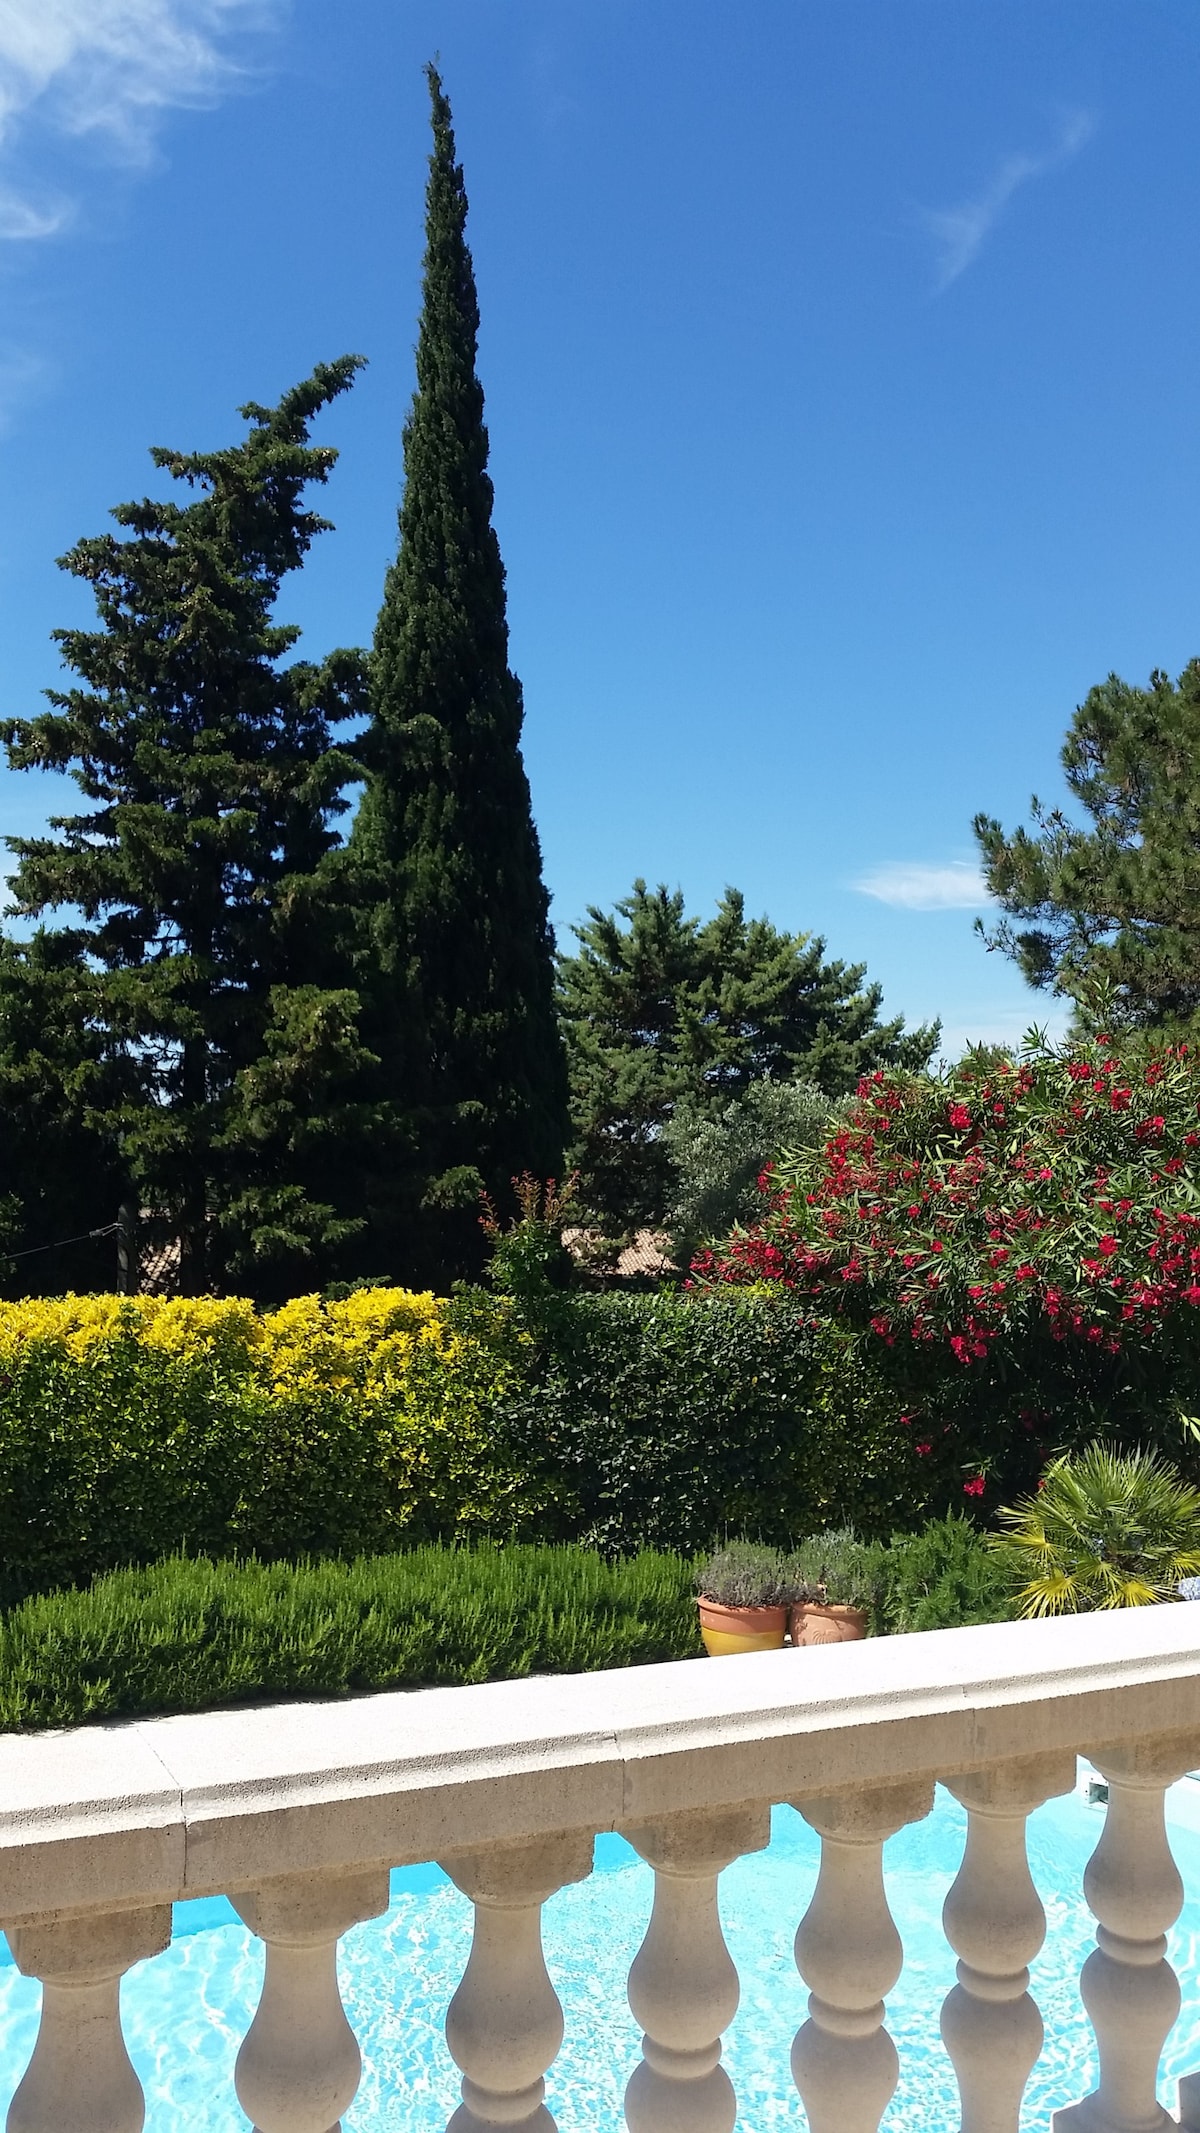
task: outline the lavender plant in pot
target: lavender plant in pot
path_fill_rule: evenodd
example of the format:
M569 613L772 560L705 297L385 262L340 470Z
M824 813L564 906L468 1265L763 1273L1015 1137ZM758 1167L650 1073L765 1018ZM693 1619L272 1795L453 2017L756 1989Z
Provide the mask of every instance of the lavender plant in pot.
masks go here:
M877 1550L859 1541L851 1528L843 1528L802 1540L784 1565L784 1576L794 1595L790 1607L790 1635L793 1648L864 1639L880 1598L881 1574Z
M698 1566L695 1577L702 1640L710 1657L780 1648L784 1645L793 1590L786 1573L783 1557L777 1549L742 1541L730 1541Z

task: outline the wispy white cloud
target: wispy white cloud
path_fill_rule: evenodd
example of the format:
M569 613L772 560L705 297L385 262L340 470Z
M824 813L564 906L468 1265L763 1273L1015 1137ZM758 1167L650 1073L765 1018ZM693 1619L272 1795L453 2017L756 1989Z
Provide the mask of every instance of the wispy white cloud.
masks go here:
M70 218L70 202L40 195L20 170L17 150L35 121L59 136L100 137L110 154L135 163L148 155L166 109L210 104L237 79L240 69L229 43L235 32L262 26L274 17L281 0L0 0L0 240L50 236Z
M0 185L0 241L26 241L54 235L70 218L71 210L69 202L61 199L38 202L7 186Z
M990 901L978 863L965 861L934 863L895 861L880 863L855 879L851 885L858 892L890 905L916 911L930 911L955 909L980 910Z
M980 193L948 209L922 211L922 219L937 248L937 292L947 289L974 261L984 241L1020 187L1048 173L1073 158L1093 135L1097 123L1093 115L1079 110L1066 116L1056 142L1041 154L1018 152L1005 158L989 185Z

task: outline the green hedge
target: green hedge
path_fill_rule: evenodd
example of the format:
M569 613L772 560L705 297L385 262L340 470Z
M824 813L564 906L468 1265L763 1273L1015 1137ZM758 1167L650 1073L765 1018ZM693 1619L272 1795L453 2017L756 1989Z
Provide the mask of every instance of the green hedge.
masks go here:
M317 1697L521 1677L536 1672L582 1672L700 1655L691 1563L680 1556L651 1550L615 1563L577 1546L483 1546L473 1549L432 1546L352 1561L293 1565L172 1558L151 1567L108 1574L84 1589L29 1598L0 1618L0 1731L69 1725L105 1718L212 1709L241 1702ZM995 1560L966 1520L948 1517L913 1537L867 1545L874 1631L938 1628L1007 1617L1011 1605Z
M489 1298L453 1327L449 1308L433 1299L382 1290L337 1306L306 1298L266 1316L242 1302L88 1299L0 1306L0 1605L173 1554L263 1558L347 1557L430 1541L544 1536L546 1500L509 1453L496 1417L531 1352L503 1303Z
M63 1726L102 1718L212 1709L232 1703L476 1682L548 1672L580 1672L695 1656L700 1652L690 1566L676 1557L649 1553L614 1565L582 1549L516 1546L505 1550L426 1548L350 1562L301 1565L215 1562L179 1558L98 1579L89 1589L31 1598L0 1619L0 1729Z
M870 1538L916 1523L933 1505L922 1463L840 1328L802 1326L787 1299L740 1294L554 1295L531 1307L475 1289L444 1303L382 1291L328 1307L308 1298L264 1318L237 1302L123 1306L108 1298L0 1307L0 1606L175 1553L257 1559L344 1558L440 1541L581 1541L615 1557L653 1546L692 1555L728 1531L786 1544L798 1534L850 1523Z
M557 1504L555 1535L616 1553L657 1546L694 1554L725 1533L751 1535L782 1546L804 1532L849 1524L871 1537L917 1522L929 1510L924 1473L890 1401L882 1400L861 1369L855 1345L835 1327L804 1326L786 1300L736 1293L695 1296L663 1290L642 1295L568 1295L545 1302L542 1317L528 1317L536 1352L518 1389L502 1401L499 1421L517 1462L549 1505Z

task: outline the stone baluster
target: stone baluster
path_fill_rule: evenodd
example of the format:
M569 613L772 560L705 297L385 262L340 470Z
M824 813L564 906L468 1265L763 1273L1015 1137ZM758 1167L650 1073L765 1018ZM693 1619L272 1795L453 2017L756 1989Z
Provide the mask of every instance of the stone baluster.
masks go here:
M140 2133L145 2115L143 2091L126 2050L121 2025L119 1998L121 1977L133 1964L163 1951L171 1942L172 1914L170 1905L9 1926L6 1930L15 1963L22 1974L39 1979L44 1987L40 2024L32 2058L9 2108L7 2133Z
M462 2072L462 2103L449 2121L454 2133L479 2133L485 2128L520 2126L532 2133L554 2133L554 2120L544 2104L544 2073L557 2054L563 2035L562 2011L545 1968L541 1940L541 1906L560 1886L587 1878L592 1868L592 1836L562 1831L545 1837L456 1852L439 1863L475 1906L474 1934L468 1964L446 2015L446 2038L452 2056Z
M810 1989L810 2017L797 2034L792 2051L792 2074L808 2115L810 2133L875 2133L898 2080L898 2058L885 2028L883 1997L899 1977L903 1958L902 1945L887 1904L882 1875L882 1844L896 1830L927 1815L933 1803L932 1780L870 1785L827 1797L796 1800L795 1806L822 1838L820 1873L814 1895L796 1936L796 1962Z
M770 1839L770 1810L764 1805L717 1811L690 1811L628 1828L624 1834L655 1871L654 1905L646 1934L627 1981L629 2004L643 2029L642 2058L626 2087L625 2114L630 2133L732 2133L737 2101L721 2060L721 2036L736 2012L739 1995L738 1977L723 1938L717 1902L717 1876L738 1856L765 1848Z
M957 2077L961 2102L961 2133L1017 2133L1026 2082L1043 2046L1043 2024L1029 1991L1028 1965L1043 1944L1046 1918L1026 1861L1025 1824L1030 1812L1050 1797L1072 1791L1077 1769L1073 1754L1018 1759L944 1782L968 1812L967 1838L961 1867L943 1908L946 1936L958 1956L957 1983L944 2002L940 2029Z
M389 1902L389 1877L385 1868L345 1875L305 1874L282 1877L231 1899L241 1918L265 1944L265 1974L259 2006L239 2052L235 2072L236 2094L257 2133L336 2133L341 2116L356 2094L361 2068L359 2048L343 2010L336 1970L338 1940L352 1925L385 1913Z
M1183 1890L1166 1838L1164 1807L1165 1788L1196 1763L1200 1742L1170 1737L1088 1751L1110 1786L1102 1835L1084 1873L1084 1890L1097 1923L1097 1946L1081 1970L1081 1994L1096 2036L1100 2066L1099 2087L1085 2099L1053 2114L1052 2133L1172 2133L1176 2123L1155 2096L1162 2047L1179 2013L1181 1992L1166 1955L1166 1931L1181 1909Z

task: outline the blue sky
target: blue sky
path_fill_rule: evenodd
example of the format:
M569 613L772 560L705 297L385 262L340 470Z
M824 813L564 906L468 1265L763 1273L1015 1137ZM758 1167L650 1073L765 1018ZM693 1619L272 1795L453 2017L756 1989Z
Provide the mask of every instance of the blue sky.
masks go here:
M368 639L393 543L418 296L427 118L422 62L439 52L466 167L500 538L508 568L513 661L525 684L527 761L560 935L590 902L611 905L638 874L679 886L700 912L731 882L779 924L822 932L832 954L867 962L893 1012L943 1016L950 1040L1017 1033L1047 1005L973 938L975 809L1024 820L1030 793L1059 798L1058 747L1076 702L1111 669L1137 680L1200 652L1194 621L1200 525L1194 505L1200 328L1195 101L1200 13L1190 0L337 0L12 0L0 16L0 707L27 712L56 673L50 631L89 612L53 559L120 500L153 486L148 444L198 448L234 437L238 402L273 397L322 358L361 349L371 367L321 431L344 455L327 497L336 524L287 598L312 651ZM55 803L45 780L0 772L0 830L27 830Z

